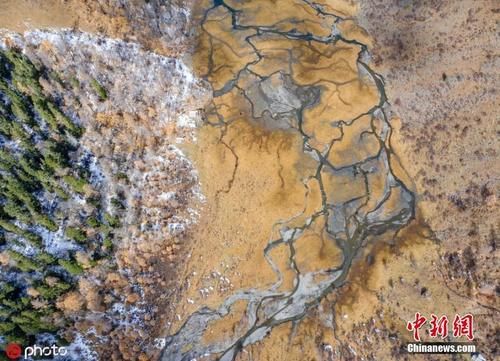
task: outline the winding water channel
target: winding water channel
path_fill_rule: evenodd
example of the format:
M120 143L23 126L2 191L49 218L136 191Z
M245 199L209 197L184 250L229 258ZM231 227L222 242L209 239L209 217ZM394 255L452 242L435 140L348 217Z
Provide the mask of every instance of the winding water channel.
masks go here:
M218 0L204 5L200 22L200 37L199 58L207 62L198 71L213 87L213 102L206 111L206 126L221 128L223 134L244 112L248 122L271 132L286 132L299 134L302 140L302 151L316 162L316 171L307 177L318 182L321 194L321 208L306 217L297 216L285 221L276 218L274 228L280 236L271 238L262 252L276 274L276 282L265 290L259 287L237 290L230 295L215 309L204 307L193 313L176 333L168 337L161 359L167 361L186 361L204 357L225 361L234 360L244 347L263 339L278 325L300 319L328 293L344 284L353 262L369 236L375 236L404 227L414 216L414 195L399 178L390 144L392 129L387 117L388 105L382 77L371 69L365 35L349 18L330 6L328 1L237 1ZM313 230L318 230L338 253L338 260L305 269L296 260L305 249L296 245ZM203 339L212 324L227 317L238 302L244 302L244 319L229 338L208 343ZM282 288L285 276L282 264L272 257L277 249L284 249L288 255L288 266L293 272L293 287ZM249 111L239 111L238 104L249 104ZM233 149L236 158L234 173L238 172L238 157Z

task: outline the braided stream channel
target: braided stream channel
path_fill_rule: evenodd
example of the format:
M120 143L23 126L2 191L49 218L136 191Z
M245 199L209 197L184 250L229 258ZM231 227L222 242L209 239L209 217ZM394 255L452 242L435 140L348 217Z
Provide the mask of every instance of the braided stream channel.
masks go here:
M196 71L211 85L213 94L199 137L201 147L196 156L202 183L209 188L210 178L216 183L208 192L213 216L205 234L207 242L218 237L227 243L228 253L238 241L245 250L240 253L249 256L236 267L243 276L250 274L257 280L252 287L253 277L199 305L185 319L178 330L167 338L161 359L166 361L209 360L234 361L245 347L262 340L281 324L299 321L329 293L343 286L356 258L369 239L400 230L414 218L415 196L402 180L403 170L391 148L392 128L388 120L388 107L383 78L369 66L368 37L353 21L349 9L335 7L336 1L282 0L254 0L250 1L218 0L199 4L199 43L194 59ZM227 327L222 338L209 335L228 318L235 326ZM214 180L222 167L228 176L218 182ZM268 269L271 274L265 281L258 281ZM240 234L240 241L231 239L230 233ZM258 256L263 263L252 262Z

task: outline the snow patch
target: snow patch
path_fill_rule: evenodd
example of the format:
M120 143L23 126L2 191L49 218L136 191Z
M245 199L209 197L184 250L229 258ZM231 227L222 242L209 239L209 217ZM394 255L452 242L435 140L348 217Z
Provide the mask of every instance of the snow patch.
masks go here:
M77 333L75 339L70 345L66 346L66 350L68 351L66 356L56 357L53 359L56 361L68 361L68 359L72 361L99 361L98 354L92 350L90 341L85 338L82 334Z
M56 232L51 232L40 226L33 227L38 235L39 234L42 238L45 251L59 258L65 258L70 251L76 251L84 249L74 242L70 241L65 237L63 229L61 228Z
M87 121L91 121L93 113L110 113L149 114L153 110L151 120L163 125L174 122L181 128L194 128L201 120L201 114L191 109L202 109L210 94L206 84L195 76L189 67L181 59L162 56L145 50L138 44L67 29L61 30L34 30L25 32L23 37L17 34L4 31L0 46L5 47L5 41L7 37L28 54L32 53L50 69L55 70L66 78L76 79L86 93L81 99L83 109L87 111ZM105 89L107 96L106 102L101 100L93 85L96 81Z

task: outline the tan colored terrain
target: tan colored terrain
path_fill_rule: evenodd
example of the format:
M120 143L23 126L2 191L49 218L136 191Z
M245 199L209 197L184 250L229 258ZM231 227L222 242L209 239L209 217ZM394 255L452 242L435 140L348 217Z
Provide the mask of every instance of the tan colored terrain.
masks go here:
M395 139L398 151L416 187L422 217L431 228L439 242L434 272L442 274L444 284L466 303L485 305L477 310L479 325L481 351L486 351L487 355L498 355L499 293L498 240L500 215L498 206L500 169L498 159L499 146L498 91L499 80L498 65L498 24L500 11L498 2L485 0L481 1L427 1L419 2L375 1L364 3L360 12L360 21L371 34L375 34L374 57L377 70L387 79L387 90L394 112L394 124L399 130Z
M386 360L448 360L448 356L407 355L404 346L413 339L405 324L416 314L474 314L477 350L489 360L498 356L499 311L498 222L498 69L498 7L494 0L435 1L372 0L361 3L350 0L304 0L200 1L183 5L192 11L192 20L180 11L183 2L129 2L121 7L114 1L0 0L0 27L16 31L39 28L71 28L137 43L158 54L190 59L195 74L211 87L210 103L204 110L204 123L196 130L192 141L179 146L194 164L204 200L201 207L187 199L158 206L158 193L178 189L168 184L168 175L180 169L182 174L191 174L179 164L160 170L146 187L147 200L136 207L159 208L168 218L195 208L200 211L197 225L181 236L165 239L145 237L136 223L127 230L142 241L119 251L118 265L131 268L130 279L104 269L97 276L112 293L130 294L129 305L140 300L153 307L145 326L148 336L134 331L122 336L115 329L113 347L100 346L99 354L116 360L157 359L160 351L153 348L152 336L169 336L161 360L176 361L185 356L199 360L277 361ZM120 112L100 112L88 143L107 140L100 154L132 158L128 167L138 174L159 165L144 160L164 150L160 144L185 135L173 126L156 127L154 110L139 117ZM81 303L99 312L113 302L114 297L102 297L91 282L79 284L84 301L75 293L59 302L69 312L76 312ZM82 319L81 330L97 325L99 334L111 332L108 323ZM131 279L147 291L139 298L128 285ZM471 355L457 355L453 360L469 360ZM147 224L150 215L146 211L139 220Z
M269 204L258 201L264 196L279 193L273 186L287 169L296 169L301 157L295 159L295 163L286 163L286 148L274 156L280 165L278 174L267 166L269 157L276 151L268 145L268 132L260 139L256 130L251 138L254 145L243 152L240 143L231 136L231 129L239 123L246 124L243 132L239 126L238 137L245 138L249 127L264 128L273 133L292 132L297 127L307 135L307 145L326 152L329 163L335 167L347 166L377 155L380 145L377 131L383 130L383 121L377 123L367 113L348 126L338 128L333 125L369 111L378 101L377 88L366 81L357 63L358 45L347 43L334 45L300 41L256 30L259 25L283 32L292 31L323 36L332 19L318 12L314 22L308 7L302 1L270 4L253 0L251 3L228 2L205 13L195 62L200 74L210 82L215 92L213 107L208 110L206 126L201 129L201 134L220 128L209 144L218 143L220 160L212 159L205 147L204 136L196 144L202 148L197 164L209 211L201 218L207 220L196 237L188 279L187 302L179 307L180 326L186 317L202 305L216 307L235 289L268 286L273 275L257 245L273 239L272 222L265 225L271 213L281 220L285 215L276 209L267 214ZM431 313L449 315L472 313L476 318L476 335L480 352L487 357L495 354L495 322L498 318L497 301L491 292L494 282L484 286L491 296L476 291L477 297L472 297L467 285L449 281L457 278L462 266L485 269L484 279L496 280L495 254L488 254L481 267L466 259L472 240L466 239L457 247L455 231L440 232L453 207L446 198L429 205L430 191L419 184L420 175L439 168L439 161L429 153L425 158L417 155L426 143L439 144L449 139L422 130L418 136L420 149L411 150L412 138L403 107L396 107L402 120L396 119L389 110L390 125L395 131L388 144L396 152L392 160L392 170L418 197L416 220L399 232L368 236L365 248L358 253L345 285L327 295L318 306L311 308L302 319L274 327L267 337L242 349L237 355L237 360L269 360L448 359L448 356L409 356L403 347L412 337L405 324L418 312L430 317ZM319 85L321 95L317 103L304 109L302 123L292 117L276 120L256 94L266 92L265 84L256 89L255 83L261 77L277 88L285 86L277 74L290 73L296 86ZM333 239L320 227L309 236L310 229L294 242L295 262L305 271L338 264L340 251L334 244L331 250L325 245ZM331 176L322 169L320 186L323 196L341 203L365 194L364 182L346 174ZM237 335L248 321L248 312L235 322L242 311L240 307L220 320L208 323L203 341L208 344L228 338L230 328ZM376 67L382 67L384 50L355 21L344 20L337 27L344 40L358 41L376 49ZM388 67L381 70L388 81L385 86L390 102L399 105L403 96L413 96L417 91L392 88L391 82L399 79L393 68ZM369 182L371 201L374 205L383 195L384 178L374 178ZM209 275L220 272L230 281L230 287L206 293L215 278ZM494 231L487 230L488 237L475 243L480 249L495 249ZM288 182L281 182L287 196L279 202L287 209L294 211L289 192L300 187L287 188ZM495 196L492 185L485 188L486 207L495 211ZM231 29L234 23L228 8L239 10L237 22L241 29ZM394 193L387 203L396 208L402 194ZM268 186L255 187L254 182L262 177L268 180ZM405 77L420 81L417 68ZM428 111L441 111L440 104L427 104ZM167 348L163 360L178 360ZM493 156L493 142L481 144ZM232 195L243 213L239 215L237 206L228 202ZM285 271L282 279L293 279L293 272ZM484 171L495 171L495 164L489 164ZM261 145L265 145L269 154L261 155ZM211 210L214 203L221 209L217 214ZM252 174L245 171L247 162L251 163ZM488 228L491 220L477 221ZM444 182L441 189L454 189ZM254 161L249 159L249 153L257 154ZM472 138L471 145L482 143ZM472 158L469 166L478 167ZM282 9L276 14L273 5ZM443 182L451 180L444 174ZM381 31L369 31L373 36ZM267 227L268 233L258 233ZM234 88L227 92L228 83ZM393 58L397 66L400 58Z

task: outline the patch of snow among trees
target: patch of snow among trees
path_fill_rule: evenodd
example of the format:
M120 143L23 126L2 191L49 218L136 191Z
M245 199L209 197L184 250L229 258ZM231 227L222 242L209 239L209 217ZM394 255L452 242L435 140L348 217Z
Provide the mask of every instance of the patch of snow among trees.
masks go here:
M25 33L24 37L11 33L8 37L27 53L35 56L48 68L60 73L78 83L85 95L79 98L82 103L82 107L89 115L96 112L102 113L119 111L134 114L146 114L153 109L152 119L160 124L175 122L181 127L193 128L201 119L200 114L195 110L202 108L209 96L208 86L201 80L195 77L191 70L181 59L162 56L145 50L137 44L87 33L70 30L33 30ZM95 91L95 82L99 83L106 92L106 98L104 102Z

